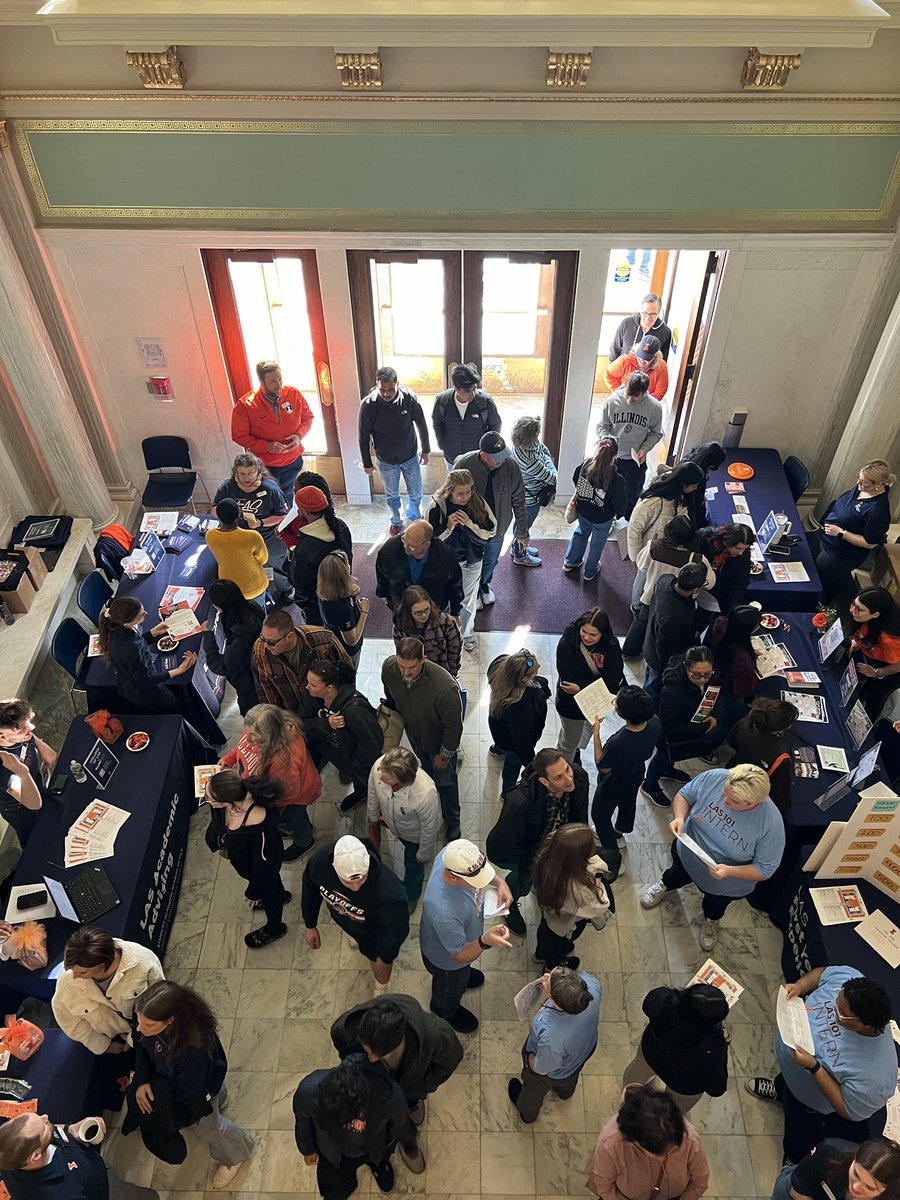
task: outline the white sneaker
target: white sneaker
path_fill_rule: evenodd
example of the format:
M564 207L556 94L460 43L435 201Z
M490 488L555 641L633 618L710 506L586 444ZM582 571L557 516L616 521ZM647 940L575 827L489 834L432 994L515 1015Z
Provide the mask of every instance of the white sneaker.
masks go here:
M476 612L483 610L484 605L480 592L476 601Z
M480 598L484 606L488 606L494 604L496 601L496 597L491 587L489 585L485 587L483 586L480 593Z
M219 1165L213 1177L211 1185L213 1189L220 1190L226 1189L234 1180L242 1168L245 1164L244 1162L231 1166Z
M388 991L389 987L389 983L381 983L375 979L373 993L374 997L384 996Z
M649 909L655 907L662 901L667 892L665 885L661 879L649 886L640 898L640 904L642 908Z
M469 652L475 651L477 644L476 638L473 636L464 638L463 646L465 650Z
M717 941L719 929L719 922L714 920L704 919L700 935L699 943L702 950L707 951L711 951L715 946Z

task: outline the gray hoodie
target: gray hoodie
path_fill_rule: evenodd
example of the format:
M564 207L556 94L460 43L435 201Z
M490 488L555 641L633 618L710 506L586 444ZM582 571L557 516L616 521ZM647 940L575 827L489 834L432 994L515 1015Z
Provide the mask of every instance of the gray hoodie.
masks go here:
M628 404L623 386L614 391L602 405L596 431L598 439L613 437L618 441L617 458L631 459L631 450L649 452L663 437L662 417L663 413L661 402L648 395L632 404Z

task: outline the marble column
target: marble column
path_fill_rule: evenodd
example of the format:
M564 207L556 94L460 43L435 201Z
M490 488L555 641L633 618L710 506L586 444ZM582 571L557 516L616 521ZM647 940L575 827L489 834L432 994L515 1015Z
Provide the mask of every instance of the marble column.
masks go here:
M62 505L69 515L89 518L97 530L114 519L117 511L108 491L88 435L83 424L4 221L0 216L0 359L25 421L40 450Z
M897 389L897 380L900 376L900 295L894 303L866 375L827 472L820 494L819 513L838 495L852 487L860 467L872 459L885 459L900 477L900 400ZM896 521L900 505L900 484L893 489L892 513Z

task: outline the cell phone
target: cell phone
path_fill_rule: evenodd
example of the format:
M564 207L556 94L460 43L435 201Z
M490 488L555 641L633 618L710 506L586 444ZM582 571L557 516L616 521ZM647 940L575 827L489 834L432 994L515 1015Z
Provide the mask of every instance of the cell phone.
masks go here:
M58 796L62 794L69 781L69 775L65 773L59 773L54 777L49 786L49 791L51 795Z
M44 905L47 901L47 892L45 888L41 888L33 892L19 895L16 904L17 909L24 911Z

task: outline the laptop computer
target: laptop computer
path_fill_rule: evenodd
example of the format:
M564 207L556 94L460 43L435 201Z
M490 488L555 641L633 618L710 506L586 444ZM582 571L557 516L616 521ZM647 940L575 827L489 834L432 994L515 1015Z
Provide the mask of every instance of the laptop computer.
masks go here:
M120 899L104 868L100 866L93 866L74 878L65 882L50 879L44 875L44 882L60 916L77 923L87 923L105 914L121 903Z

